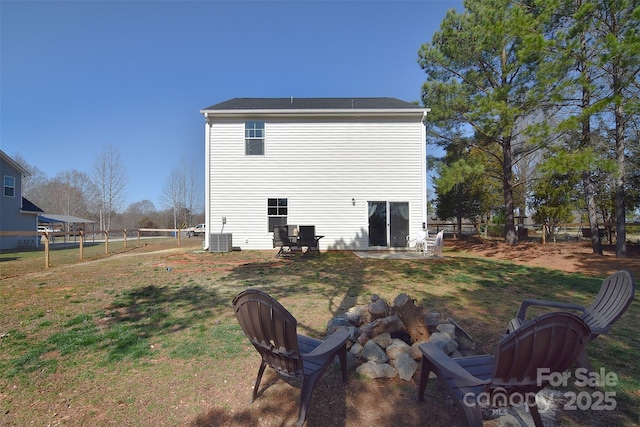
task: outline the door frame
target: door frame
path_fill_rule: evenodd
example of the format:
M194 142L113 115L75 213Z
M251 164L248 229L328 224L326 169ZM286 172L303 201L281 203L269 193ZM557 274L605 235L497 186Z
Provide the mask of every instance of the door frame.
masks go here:
M406 243L406 240L404 240L409 233L410 227L410 217L409 213L410 205L410 201L378 200L367 200L367 207L368 216L367 220L368 240L368 248L373 249L387 249L405 247ZM384 241L379 241L384 244L371 245L372 239L371 219L374 214L370 214L371 210L372 204L381 204L384 203L385 210L384 231ZM405 237L400 241L396 241L394 247L392 240L395 230L392 230L391 218L392 208L392 204L402 204L406 205L406 229L400 229L399 232Z

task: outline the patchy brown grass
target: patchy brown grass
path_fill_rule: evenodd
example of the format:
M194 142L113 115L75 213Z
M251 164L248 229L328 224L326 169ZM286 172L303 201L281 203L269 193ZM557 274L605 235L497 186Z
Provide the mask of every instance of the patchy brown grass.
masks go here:
M311 259L275 259L273 251L245 251L217 255L197 250L201 242L195 240L179 249L170 243L131 248L108 257L100 256L84 262L57 263L47 271L18 258L2 262L0 342L0 425L94 425L287 426L296 423L299 391L278 379L271 370L266 371L261 396L252 404L248 404L260 359L240 332L230 308L231 298L246 287L258 287L278 298L297 318L302 333L322 338L328 319L356 304L365 304L373 292L390 301L398 294L405 291L428 309L455 319L479 341L481 351L490 351L522 298L531 296L589 303L604 276L620 268L627 268L640 278L640 258L634 251L628 259L618 260L608 251L604 257L592 256L584 245L520 245L512 247L499 243L446 241L445 259L393 260L360 259L351 253L326 253ZM361 379L351 372L348 385L341 385L339 372L329 370L313 394L307 426L465 425L461 412L448 404L434 382L427 388L425 404L416 402L416 381ZM594 362L626 376L624 390L618 389L619 408L611 413L561 413L566 425L634 425L638 420L640 374L634 359L625 360L640 347L637 331L640 309L634 304L609 337L598 338L589 349ZM36 348L42 351L30 360L27 355Z

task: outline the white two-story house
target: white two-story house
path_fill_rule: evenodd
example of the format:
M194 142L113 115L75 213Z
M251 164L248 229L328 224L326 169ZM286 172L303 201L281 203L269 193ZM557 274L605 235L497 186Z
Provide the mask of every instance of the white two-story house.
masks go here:
M426 152L424 118L429 110L395 98L235 98L200 110L205 119L206 166L205 193L205 221L208 227L204 246L209 247L211 233L228 233L232 235L233 246L243 249L272 249L273 226L286 224L315 226L321 250L358 250L398 248L406 246L406 236L426 228Z

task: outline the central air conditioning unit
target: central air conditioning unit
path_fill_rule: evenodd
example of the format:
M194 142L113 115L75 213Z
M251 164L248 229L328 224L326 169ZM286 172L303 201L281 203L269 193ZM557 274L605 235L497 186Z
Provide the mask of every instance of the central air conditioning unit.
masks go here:
M232 233L210 233L209 252L232 252Z

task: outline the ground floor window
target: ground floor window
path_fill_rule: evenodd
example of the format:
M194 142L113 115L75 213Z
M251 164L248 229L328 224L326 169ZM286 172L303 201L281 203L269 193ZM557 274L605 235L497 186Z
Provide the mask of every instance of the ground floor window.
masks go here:
M273 232L274 226L283 225L287 225L288 205L288 198L269 198L267 202L268 230L269 232Z

